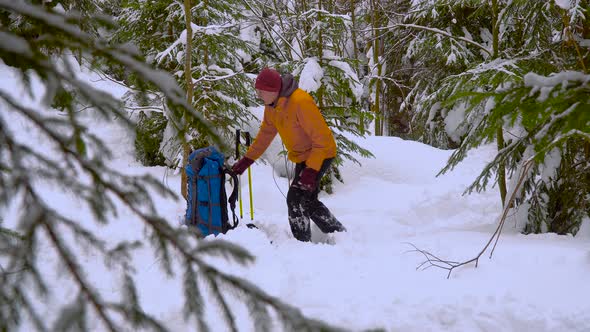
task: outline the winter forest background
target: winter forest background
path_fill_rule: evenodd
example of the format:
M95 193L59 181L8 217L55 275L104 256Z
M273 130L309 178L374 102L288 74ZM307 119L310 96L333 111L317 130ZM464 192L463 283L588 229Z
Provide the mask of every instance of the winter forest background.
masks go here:
M164 272L182 271L185 319L194 319L201 330L212 329L203 305L214 298L229 329L238 329L225 293L232 291L246 304L259 330L274 330L271 321L280 321L290 330L338 329L305 316L296 308L251 283L215 268L211 256L247 264L254 257L240 246L224 240L204 241L178 227L162 211L152 196L170 197L184 195L184 183L173 191L153 176L126 172L107 161L118 151L112 151L88 121L89 109L106 121L119 121L136 133L134 157L145 166L164 166L178 176L189 150L214 144L232 156L235 130L241 128L256 134L257 121L250 109L260 106L252 82L265 65L293 74L316 101L338 140L339 158L331 170L330 181L322 184L325 192L332 193L345 161L374 155L353 137L394 136L452 151L442 175L462 163L470 151L491 143L498 148L493 159L477 172L467 194L497 187L504 216L518 212L524 220L522 234L551 233L576 235L584 219L590 217L590 1L582 0L387 0L0 0L0 54L3 64L0 125L0 331L13 331L26 321L39 330L88 330L89 317L96 317L103 329L117 331L122 326L160 330L168 329L139 304L131 257L143 242L121 238L114 244L92 230L124 209L141 220L145 237ZM61 308L46 308L40 300L54 282L45 275L39 244L49 242L56 251L65 275L77 286L77 296ZM122 272L123 298L107 300L72 247L99 251L107 266ZM39 189L41 183L64 189L84 202L93 220L76 220L48 200ZM119 99L101 90L78 75L83 67L124 90ZM10 126L18 118L33 130L16 133ZM39 135L43 144L29 143L26 135ZM50 322L43 318L48 311L60 313ZM27 96L15 92L20 86Z

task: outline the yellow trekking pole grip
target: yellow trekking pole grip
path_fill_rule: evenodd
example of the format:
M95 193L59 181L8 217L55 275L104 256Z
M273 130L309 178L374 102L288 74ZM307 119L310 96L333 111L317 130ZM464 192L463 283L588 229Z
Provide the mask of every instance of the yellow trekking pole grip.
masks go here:
M248 176L249 190L250 212L251 220L254 220L253 203L252 181L251 171L250 166L248 169ZM246 131L246 144L248 148L250 147L251 139L250 133Z

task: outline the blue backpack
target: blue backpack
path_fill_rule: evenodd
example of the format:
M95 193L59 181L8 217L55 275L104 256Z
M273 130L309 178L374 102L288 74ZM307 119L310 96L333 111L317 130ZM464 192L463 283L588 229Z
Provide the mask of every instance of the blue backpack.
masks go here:
M187 201L187 208L185 216L185 224L189 226L196 227L203 236L207 236L213 234L225 233L229 230L237 227L239 221L235 213L235 208L238 192L238 179L236 175L224 167L224 155L212 146L200 149L191 152L185 170L187 177L188 192ZM225 188L225 174L230 175L233 180L233 190L228 201ZM230 225L228 216L227 205L229 201L233 217L233 225Z

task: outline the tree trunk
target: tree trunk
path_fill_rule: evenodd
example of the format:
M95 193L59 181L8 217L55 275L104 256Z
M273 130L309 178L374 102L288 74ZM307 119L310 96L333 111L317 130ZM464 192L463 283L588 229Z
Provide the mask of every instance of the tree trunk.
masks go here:
M358 54L357 39L357 31L356 33L357 26L357 22L356 18L355 11L356 0L350 0L350 11L352 27L351 31L351 35L353 46L353 58L355 61L355 66L356 64L355 70L356 74L360 77L361 72L360 67Z
M185 54L185 63L184 67L187 93L187 103L191 106L193 103L193 93L192 70L191 64L192 58L191 59L192 51L192 34L191 0L184 0L185 18L186 28L187 34ZM190 147L185 136L183 139L183 157L182 170L185 168L190 152ZM181 171L181 193L184 198L187 199L187 177L185 172ZM185 128L185 134L189 129ZM185 121L185 127L186 125L187 121Z
M351 35L353 46L353 56L355 63L355 71L360 80L361 74L361 67L358 55L359 51L357 45L357 31L356 33L357 26L357 22L355 12L356 6L356 0L350 0L350 12L352 24ZM364 118L362 111L359 120L359 130L361 135L365 135Z
M318 58L320 67L324 68L323 53L323 29L321 25L318 32ZM324 97L323 99L324 88L323 84L320 84L320 89L319 87L317 97L318 101L318 105L320 110L324 110ZM321 12L323 8L323 4L322 0L319 0L318 7L318 22L322 23L322 16Z
M302 19L303 29L304 33L305 32L304 36L308 36L310 35L311 27L307 19ZM313 52L312 48L310 44L310 38L305 38L304 41L304 48L307 52L307 50L312 54L314 54L310 52ZM301 3L301 7L302 11L297 15L303 14L301 13L306 13L308 9L307 6L307 0L302 0ZM305 56L305 52L302 53L304 53L303 57L305 60L306 54Z
M281 31L287 31L288 29L285 24L283 18L284 15L277 15L281 29ZM302 53L303 51L303 46L300 40L299 36L295 36L295 38L298 44L301 51ZM294 60L292 55L294 51L289 51L289 57L285 59L282 59L285 61ZM273 0L274 9L277 11L279 10L279 5L277 1L278 0ZM288 8L287 7L287 12L284 14L288 17L292 14L288 12ZM303 58L303 54L298 55L302 58ZM287 41L290 43L293 41ZM290 45L294 47L292 44ZM296 7L296 2L295 5Z
M493 59L496 59L499 55L499 28L500 24L499 19L499 7L498 0L492 0L493 22ZM507 193L506 178L506 169L504 162L500 162L498 169L498 185L500 192L502 205L504 205ZM503 129L501 124L496 133L498 152L504 148L505 142L503 135Z
M382 66L380 62L380 47L378 27L379 26L378 21L379 17L377 11L376 4L376 0L371 0L372 19L373 35L373 43L372 47L373 51L373 58L374 66L376 66L377 72L377 76L374 89L375 95L374 104L373 102L372 108L375 118L375 136L382 136L383 134L382 118L381 101L381 95L380 97L382 81L381 80L381 70Z

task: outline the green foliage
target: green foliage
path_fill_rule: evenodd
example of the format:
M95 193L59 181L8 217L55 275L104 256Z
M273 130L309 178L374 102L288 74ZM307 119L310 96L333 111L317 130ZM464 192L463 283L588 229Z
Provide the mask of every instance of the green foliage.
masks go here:
M65 108L74 103L75 96L72 92L68 91L65 89L59 89L56 93L51 106L56 109L63 111L65 111Z
M445 77L451 73L459 73L472 62L487 58L490 54L456 37L464 37L480 43L491 43L491 10L490 1L472 1L468 0L452 1L420 1L414 8L410 8L405 22L443 31L456 38L450 38L430 30L403 27L404 30L410 29L415 34L408 47L407 56L422 66L420 70L416 73L420 79L429 79L436 85L436 79Z
M491 56L491 8L489 2L471 1L447 1L433 0L418 2L415 7L409 8L403 23L414 25L412 26L401 26L401 33L398 28L390 32L395 36L402 36L407 39L408 32L412 32L412 37L403 44L406 54L399 62L411 64L403 74L403 85L413 87L405 93L404 107L411 107L414 114L411 121L412 132L410 136L434 146L445 148L456 148L461 141L450 136L445 129L445 120L448 110L441 109L440 102L445 100L457 84L453 81L447 82L449 78L462 73ZM482 46L478 47L459 38L466 38ZM413 26L425 27L429 29L417 28ZM483 51L487 47L489 51Z
M135 147L137 159L145 166L165 166L165 160L160 151L160 147L163 137L163 133L167 123L167 121L163 114L158 112L152 112L147 115L142 111L140 114L136 129Z
M258 104L252 85L252 77L269 62L277 63L277 67L298 76L309 62L307 58L316 57L325 73L320 89L312 92L329 124L333 128L358 135L364 134L359 125L362 121L370 121L371 116L362 108L358 90L363 88L353 68L358 67L358 63L345 57L347 38L351 33L350 24L345 15L338 15L336 7L325 8L304 13L300 6L317 7L318 4L300 4L297 8L289 7L280 1L266 4L256 2L230 1L220 2L206 1L194 4L192 12L194 24L192 77L194 84L193 106L222 133L226 142L231 142L233 131L252 119L247 107ZM113 37L113 41L134 43L151 63L175 75L180 86L185 88L184 71L184 44L179 38L185 29L182 1L162 0L149 1L125 0L119 22L122 26ZM371 153L338 134L340 154L354 161L353 151L367 157ZM179 145L178 136L165 134L165 159L171 159L178 155ZM193 148L209 142L197 130L189 129ZM266 6L278 6L286 15L274 16L268 15ZM133 77L121 71L120 76L133 84ZM247 75L248 70L255 74Z
M240 39L239 23L243 18L243 9L238 1L209 1L194 3L192 10L193 23L192 54L192 73L193 85L187 88L184 71L185 55L186 50L182 36L186 31L183 2L170 0L141 1L137 0L126 0L122 2L123 10L119 20L121 27L113 37L113 41L131 43L137 45L148 61L162 69L174 74L179 85L185 89L193 89L192 106L219 131L226 143L230 144L233 128L238 128L252 119L246 107L253 104L254 96L251 79L245 74L242 63L248 60L248 55L254 53L254 49L250 43ZM176 157L180 148L179 132L165 138L167 149L163 151L167 158ZM206 135L198 127L189 127L189 134L193 140L202 141L206 140ZM165 109L164 115L169 116Z
M529 211L529 220L528 231L550 230L562 233L567 231L576 232L589 200L587 186L583 179L587 179L587 159L584 140L590 141L590 106L589 89L587 85L590 76L577 72L563 72L547 77L528 73L521 79L504 88L491 92L467 93L457 96L453 101L466 100L470 107L468 112L478 118L460 148L453 153L447 166L443 171L449 170L464 158L468 150L494 140L497 127L511 128L517 132L518 136L508 138L508 144L484 170L468 190L484 190L500 164L504 162L513 175L525 161L534 160L535 166L532 173L527 175L521 196L533 201L532 207ZM550 178L538 178L546 164L552 165L558 156L557 174ZM487 103L489 109L485 112L479 107L483 103ZM549 152L557 150L557 157ZM525 203L525 199L516 203ZM548 227L540 227L544 223Z
M43 7L44 9L55 13L68 12L68 22L74 23L85 32L95 37L99 35L99 29L106 25L112 27L113 22L107 17L101 14L96 1L90 0L55 0L51 1L39 0L34 0L29 3ZM7 11L2 11L7 15L2 15L2 25L17 33L28 40L36 40L42 52L46 53L59 52L59 48L54 48L52 41L53 38L66 37L54 30L49 33L41 28L34 18L15 15L9 15Z
M0 238L2 241L1 243L5 244L23 239L23 236L17 232L13 231L13 230L2 227L2 220L0 220Z
M183 16L179 13L182 9L182 2L171 0L145 1L131 0L122 0L121 5L122 10L118 20L120 27L112 38L113 42L131 42L139 48L141 53L152 59L155 57L157 50L162 50L175 40L174 34L178 32L178 29L183 27Z
M588 214L587 164L588 158L587 151L590 123L586 50L581 47L578 40L588 38L586 14L588 1L576 1L569 10L560 9L554 2L508 1L498 0L497 22L494 22L492 2L430 0L417 3L402 28L417 31L408 46L408 60L421 66L413 77L416 83L406 99L407 105L416 111L412 124L420 129L421 139L437 146L456 148L443 172L449 171L466 157L469 150L497 141L499 131L503 133L505 144L466 192L483 190L494 183L504 167L512 181L511 189L515 190L523 166L530 161L534 163L529 173L525 174L513 207L525 209L528 218L525 232L550 231L560 233L575 233L584 215ZM492 47L494 25L499 27L497 48Z
M319 183L320 190L324 191L328 194L332 194L334 190L333 187L333 183L334 179L335 179L341 182L344 182L343 178L340 172L340 171L336 165L332 164L331 166L326 173L324 177L320 180L320 185Z
M552 232L560 234L576 234L580 227L582 221L585 216L590 216L590 165L589 161L590 155L590 143L581 139L570 139L563 152L561 162L551 177L545 180L531 179L531 192L528 201L518 202L528 209L529 221L524 229L524 233L537 233Z
M561 29L562 19L568 17L549 2L511 1L498 0L499 12L498 23L501 27L497 60L489 57L493 54L492 33L494 24L491 20L491 2L480 3L469 1L452 2L433 0L424 2L406 17L412 23L421 24L450 33L451 37L424 29L417 35L424 37L412 39L409 55L411 60L416 54L424 66L422 74L418 73L415 89L410 95L408 102L413 103L416 110L414 127L425 127L425 134L421 139L431 144L443 147L454 147L462 141L463 135L456 135L450 140L445 134L453 135L445 127L445 118L453 110L440 103L457 107L460 103L448 102L449 98L472 92L483 92L497 89L500 85L509 85L518 80L528 71L546 75L576 62L575 54L556 41L555 37ZM443 63L436 59L457 59L460 58L470 61L456 68ZM459 43L464 51L453 53L451 49L444 47L445 43ZM470 44L458 39L460 37L468 37L477 44ZM435 80L430 77L424 78L424 74L429 75L434 74ZM476 106L472 103L472 107L483 107L483 103ZM435 63L428 63L432 58ZM470 130L464 126L463 131ZM559 53L559 57L552 56Z

